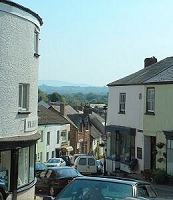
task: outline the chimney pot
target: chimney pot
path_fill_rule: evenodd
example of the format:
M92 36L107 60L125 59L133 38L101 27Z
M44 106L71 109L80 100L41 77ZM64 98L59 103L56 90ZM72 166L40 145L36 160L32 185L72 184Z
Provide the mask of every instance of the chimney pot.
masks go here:
M144 63L144 68L145 68L157 62L157 57L156 59L153 55L153 57L147 58L145 58Z

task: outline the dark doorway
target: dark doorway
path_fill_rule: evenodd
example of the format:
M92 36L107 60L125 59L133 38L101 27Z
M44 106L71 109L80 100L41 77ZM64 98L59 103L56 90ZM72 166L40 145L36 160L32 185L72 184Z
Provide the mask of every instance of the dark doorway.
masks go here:
M156 169L156 151L157 153L156 146L156 137L151 136L151 169L154 170Z
M55 149L55 154L57 159L60 155L60 149Z

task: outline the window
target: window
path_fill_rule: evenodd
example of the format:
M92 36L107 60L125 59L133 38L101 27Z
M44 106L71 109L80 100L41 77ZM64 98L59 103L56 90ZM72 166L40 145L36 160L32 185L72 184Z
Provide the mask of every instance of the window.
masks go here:
M50 145L50 132L47 132L47 145Z
M137 148L137 157L138 159L142 159L142 148L138 147Z
M126 93L120 93L119 102L119 113L124 114L125 112L125 107L126 97Z
M43 142L43 131L41 131L41 135L40 142Z
M29 183L33 181L34 179L34 165L35 145L32 146L20 149L19 152L19 162L18 179L18 187L20 187Z
M64 130L61 132L61 136L62 142L67 142L67 132L68 131Z
M146 112L149 113L154 113L155 109L155 89L153 88L147 88L146 101Z
M79 165L86 165L87 163L87 162L86 158L80 158L79 161Z
M19 106L18 104L19 108L19 111L27 111L29 108L29 84L25 84L21 83L19 85Z
M46 155L46 160L50 159L49 158L49 152L47 152Z
M92 158L88 158L88 165L91 166L95 166L95 160Z
M39 51L38 53L39 49L39 32L36 30L35 29L34 36L34 56L37 57L39 56Z
M56 157L54 155L54 153L56 152L52 151L52 158Z
M59 144L59 131L57 131L57 144Z

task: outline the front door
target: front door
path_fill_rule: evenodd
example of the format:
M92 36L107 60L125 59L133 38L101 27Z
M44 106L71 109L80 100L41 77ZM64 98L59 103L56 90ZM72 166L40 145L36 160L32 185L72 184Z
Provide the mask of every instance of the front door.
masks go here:
M156 137L151 136L151 166L150 166L152 170L155 170L156 168Z

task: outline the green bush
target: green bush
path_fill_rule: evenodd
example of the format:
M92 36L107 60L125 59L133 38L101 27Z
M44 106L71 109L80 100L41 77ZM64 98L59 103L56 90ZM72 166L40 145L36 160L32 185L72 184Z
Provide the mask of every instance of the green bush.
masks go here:
M154 182L158 184L166 184L164 183L168 182L168 176L165 170L160 169L156 169L153 173L152 175L153 181Z

